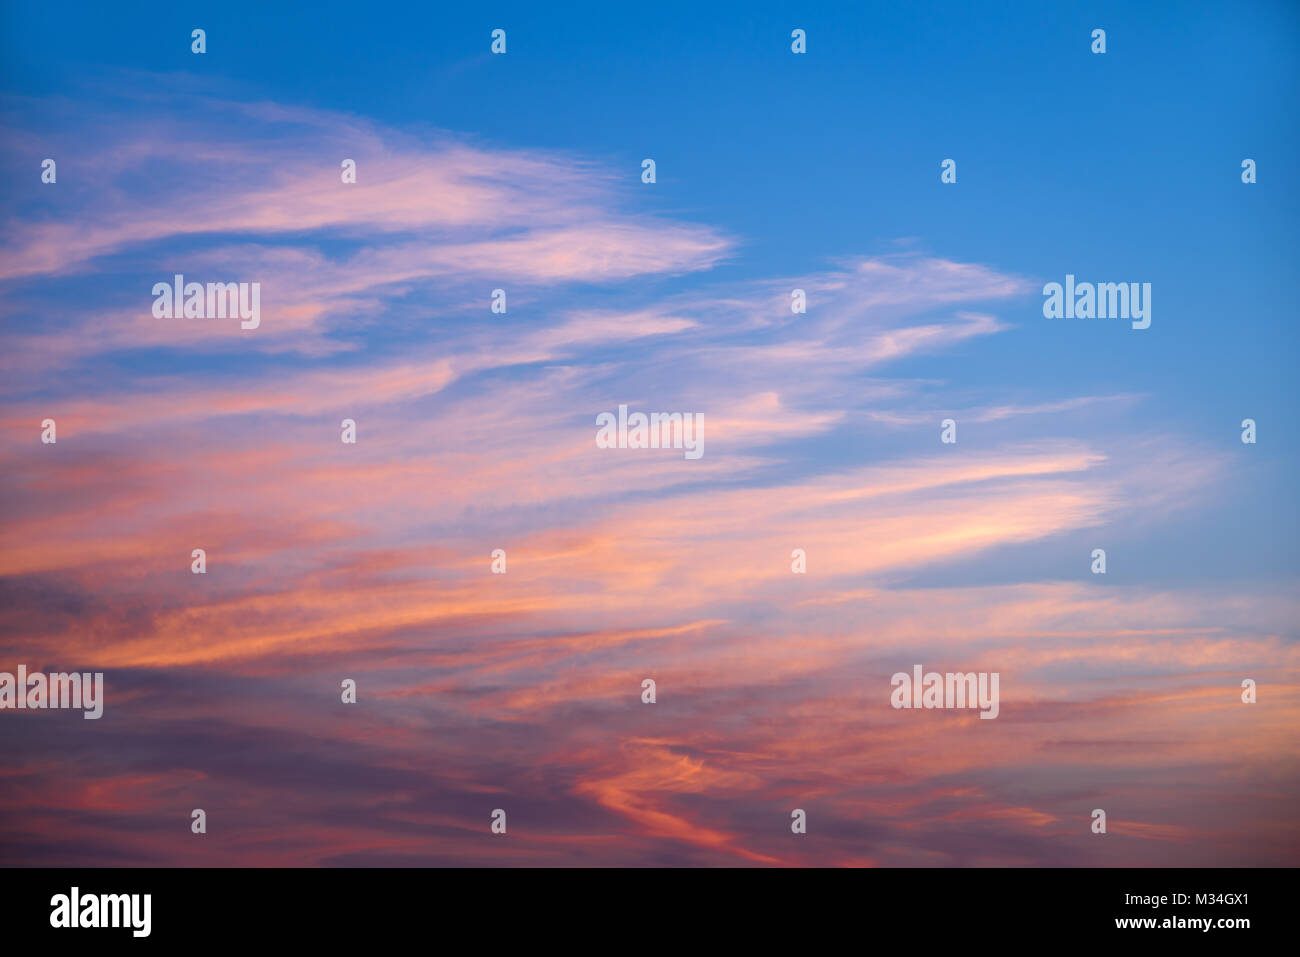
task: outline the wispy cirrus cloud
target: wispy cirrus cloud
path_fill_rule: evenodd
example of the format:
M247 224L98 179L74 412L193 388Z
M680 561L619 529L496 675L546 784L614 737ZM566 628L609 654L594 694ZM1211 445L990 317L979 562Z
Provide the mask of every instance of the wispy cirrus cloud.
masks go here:
M1034 567L1033 548L1076 549L1078 535L1158 529L1194 513L1229 468L1221 453L1128 422L1142 394L921 380L899 367L1018 333L1004 312L1032 287L1008 270L917 253L846 257L805 275L745 276L729 269L743 240L717 227L642 212L607 167L590 159L387 129L360 118L273 104L139 93L138 119L52 107L22 143L70 142L56 195L17 196L5 226L4 311L50 320L5 331L11 371L1 426L0 660L108 670L108 718L95 734L29 714L3 719L13 756L0 779L0 818L25 822L0 831L0 858L15 862L391 863L1018 864L1240 861L1245 842L1268 836L1268 860L1295 855L1295 829L1283 820L1296 769L1284 760L1298 708L1292 596L1274 583L1237 591L1096 583L1081 552L1073 575ZM914 663L1003 673L1003 717L892 711L888 676ZM173 274L264 282L265 321L259 330L151 316L148 284ZM596 448L593 416L620 405L703 412L707 453ZM179 847L191 806L220 815L228 841ZM1099 847L1080 824L1106 793L1116 840ZM1244 669L1270 681L1249 725L1235 690ZM968 570L1003 555L1030 555L1001 582L972 579ZM488 808L509 805L511 842L483 848ZM987 430L950 448L937 441L946 414ZM1172 813L1165 789L1182 774L1201 782ZM791 808L806 807L816 826L792 844ZM490 315L486 293L508 287L512 311ZM1270 783L1253 805L1234 787L1246 777ZM357 707L337 703L342 676L361 685ZM1236 829L1215 828L1215 815L1250 808ZM358 421L358 444L339 443L341 418ZM207 574L189 574L192 548L208 550ZM38 442L44 417L58 420L58 444ZM358 162L356 185L338 182L343 157ZM509 573L490 574L489 553L507 550ZM655 706L639 701L644 677L660 683ZM807 552L808 573L791 574L792 549ZM790 312L793 288L808 293L808 313Z

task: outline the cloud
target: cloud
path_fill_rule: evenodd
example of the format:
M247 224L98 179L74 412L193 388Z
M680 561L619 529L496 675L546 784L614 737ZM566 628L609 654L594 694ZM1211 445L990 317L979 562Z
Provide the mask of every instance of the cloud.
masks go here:
M0 717L9 761L0 775L0 858L7 863L917 865L1284 862L1294 855L1295 736L1298 680L1294 590L1272 583L1163 588L1042 566L1039 549L1086 556L1079 536L1173 534L1221 488L1230 464L1220 450L1131 422L1141 394L915 377L918 361L977 350L1017 334L1003 315L1029 287L1013 271L913 252L841 258L803 275L757 275L735 262L743 241L719 228L643 213L614 174L587 158L402 132L327 111L137 90L135 111L52 103L34 128L76 144L48 206L18 196L5 228L6 402L0 421L0 665L105 670L107 694L102 722L63 721L59 712ZM252 335L214 321L154 320L146 290L173 274L264 281L265 324ZM1002 674L1000 718L888 708L889 675L917 664ZM706 454L595 447L595 416L618 408L703 413ZM223 841L186 842L192 807L220 822ZM1114 823L1105 847L1089 840L1088 813L1103 799ZM949 414L984 431L943 447L938 422ZM508 842L487 831L493 807L509 810ZM1260 681L1259 704L1239 702L1241 677ZM1019 570L992 584L975 572L999 563ZM808 810L809 834L789 833L792 808ZM507 315L486 308L495 287L509 288ZM342 158L358 160L357 185L338 182ZM38 441L43 418L58 420L58 443ZM339 701L343 677L358 681L358 704ZM339 442L342 418L357 420L357 444ZM491 574L492 549L508 551L508 574ZM807 290L808 313L790 312L791 289ZM207 550L207 574L189 573L195 547ZM657 703L640 703L643 678L658 681ZM807 574L791 574L792 549L806 550Z

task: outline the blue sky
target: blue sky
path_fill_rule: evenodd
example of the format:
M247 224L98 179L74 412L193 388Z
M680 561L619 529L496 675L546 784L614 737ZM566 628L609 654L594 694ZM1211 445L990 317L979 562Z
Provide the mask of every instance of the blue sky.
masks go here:
M817 270L848 257L908 249L991 266L1037 283L1064 278L1152 282L1155 316L1152 328L1137 335L1122 324L1064 325L1043 321L1036 292L997 313L1015 331L899 362L895 372L963 388L1044 397L1087 391L1146 394L1135 414L1148 428L1230 445L1244 416L1259 420L1262 440L1249 454L1280 471L1242 474L1242 498L1202 534L1225 534L1242 521L1266 540L1296 517L1286 491L1299 433L1292 372L1297 356L1294 311L1300 200L1290 160L1297 154L1300 84L1294 53L1300 14L1291 3L1217 5L1011 4L996 10L960 4L735 5L727 7L664 4L615 10L599 3L556 10L525 4L463 9L429 3L378 18L351 4L320 4L307 16L261 4L143 5L128 15L92 4L43 4L5 10L5 87L18 96L64 95L94 113L98 83L120 71L189 74L206 89L360 115L405 130L448 130L487 146L561 151L626 175L625 200L632 207L717 226L736 240L735 252L708 274L647 278L664 289ZM209 52L199 61L187 49L192 26L208 30ZM509 33L508 56L488 54L488 33L499 25ZM1296 550L1272 539L1267 560L1295 567ZM1238 165L1247 155L1259 163L1259 183L1242 185ZM958 185L940 186L939 160L958 160ZM658 161L658 184L640 188L640 159ZM790 29L808 31L808 55L789 53ZM1107 54L1090 53L1090 32L1107 30Z
M6 5L0 23L5 228L0 287L6 527L0 531L0 657L52 655L114 670L132 695L109 742L82 732L91 771L50 770L53 725L23 738L21 801L49 808L12 852L21 860L135 801L139 860L175 862L166 815L219 795L248 814L208 862L391 862L395 835L420 862L485 860L459 815L499 787L549 838L502 856L515 863L662 862L667 839L682 862L1207 863L1294 859L1296 644L1297 292L1300 8L1257 4L957 4L412 5L408 12L324 2L303 13L265 4ZM869 690L913 655L1006 675L998 731L906 726ZM257 332L152 318L144 290L179 271L262 280L266 320ZM706 414L708 451L698 463L595 450L592 419L621 403ZM1080 281L1151 283L1153 322L1044 319L1040 289L1070 272ZM851 839L796 851L750 825L803 787ZM1114 800L1122 842L1101 849L1074 825L1097 800ZM625 677L662 674L669 709L627 711ZM374 707L356 722L329 707L343 671L359 676ZM196 540L209 544L213 573L200 581L176 569ZM183 733L154 747L154 728L182 715L214 756ZM1270 689L1255 711L1236 703L1243 673ZM366 768L336 794L335 748ZM484 557L499 544L512 554L508 578L487 574ZM35 445L33 422L59 418L58 448ZM96 862L126 853L110 831L95 830ZM280 815L297 780L310 781L296 823ZM342 415L362 423L356 448L337 442ZM508 287L509 318L489 316L487 295ZM808 547L807 579L788 569L794 544ZM43 157L59 157L58 186L38 182ZM807 316L789 313L791 287L810 290ZM358 184L340 184L339 157L355 155ZM1105 545L1107 576L1088 574L1088 554ZM946 415L960 422L957 446L937 441ZM508 54L488 53L493 28L507 30ZM1240 443L1244 417L1258 422L1258 445ZM792 29L807 30L808 54L790 53ZM207 30L207 54L190 53L192 28ZM939 182L943 159L957 160L957 184ZM657 183L639 181L644 157L657 160ZM909 827L865 833L898 812ZM1258 183L1240 182L1245 157L1258 163ZM260 742L254 770L233 759ZM1223 782L1263 781L1244 796ZM429 740L447 760L427 769Z

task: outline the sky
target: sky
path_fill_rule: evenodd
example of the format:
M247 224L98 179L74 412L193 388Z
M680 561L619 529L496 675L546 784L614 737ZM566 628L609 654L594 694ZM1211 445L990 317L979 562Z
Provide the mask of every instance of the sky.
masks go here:
M416 5L395 11L321 2L308 14L253 3L0 6L0 670L104 672L104 712L0 710L0 863L11 866L1287 866L1300 853L1298 735L1295 291L1299 282L1300 7L1279 1L1230 4L919 4ZM1000 713L891 707L891 675L926 670L1000 675ZM258 282L261 322L157 316L152 288L179 273L196 282ZM598 446L596 417L618 409L701 414L705 453ZM1077 281L1150 283L1151 321L1045 318L1043 286Z

